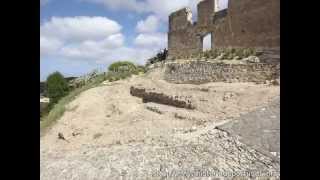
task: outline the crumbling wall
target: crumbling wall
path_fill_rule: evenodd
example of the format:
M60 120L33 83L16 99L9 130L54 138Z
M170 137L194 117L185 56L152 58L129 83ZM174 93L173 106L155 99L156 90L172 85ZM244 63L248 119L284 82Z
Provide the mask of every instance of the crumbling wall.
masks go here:
M251 0L229 0L229 5L227 11L227 15L223 21L212 24L211 30L214 34L214 44L218 47L226 47L230 46L235 47L263 47L261 48L280 47L280 0L259 0L255 1Z
M174 57L182 55L189 55L201 52L202 50L202 40L205 35L212 32L212 41L211 39L212 48L219 47L248 47L271 48L280 46L280 0L229 0L228 9L216 12L214 12L215 0L205 0L198 3L198 22L192 23L191 19L192 14L189 8L185 8L175 12L169 16L168 48L169 52L169 57Z
M205 61L195 61L187 62L185 63L167 63L165 68L164 79L169 82L173 83L190 84L199 84L211 82L247 82L264 83L268 80L271 81L280 78L280 64L260 63L234 64L217 63Z
M198 19L197 26L202 27L208 27L210 24L210 22L214 13L215 5L215 0L206 0L198 3L197 7L198 13Z
M190 9L188 8L184 8L180 10L173 13L169 16L169 24L168 43L168 49L170 49L172 55L177 56L183 55L184 51L188 51L190 54L199 52L201 46L201 42L200 39L196 38L195 30L196 26L192 23L191 17L192 19L192 14Z
M130 94L137 97L142 98L142 100L144 103L151 102L168 105L181 108L191 109L195 109L195 107L192 103L191 99L185 96L173 96L161 93L154 91L154 89L146 89L143 87L138 87L132 86L130 89Z

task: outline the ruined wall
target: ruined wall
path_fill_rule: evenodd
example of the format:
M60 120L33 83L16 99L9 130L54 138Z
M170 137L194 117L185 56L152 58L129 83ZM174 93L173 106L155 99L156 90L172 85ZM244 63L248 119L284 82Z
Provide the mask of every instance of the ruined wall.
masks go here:
M201 47L201 43L200 39L196 38L195 29L195 25L191 23L193 22L191 21L192 15L191 10L188 8L184 8L172 14L169 17L169 22L168 45L168 49L170 49L170 53L175 56L177 56L182 55L184 51L188 51L190 54L193 53L199 52L199 47Z
M167 63L165 67L164 79L169 82L173 83L177 83L198 84L212 82L249 82L264 83L268 80L274 80L280 77L280 64L259 63L237 64L233 64L215 63L204 61L192 61L194 62L178 63Z
M280 46L280 0L256 0L258 1L250 0L229 0L229 6L227 12L228 13L224 20L221 22L216 23L211 26L211 30L214 34L214 44L218 47L226 47L230 46L237 47L275 47Z
M200 27L206 27L210 25L210 22L214 13L215 5L215 1L213 0L206 0L198 3L197 7L198 13L198 19L197 26Z
M169 22L168 43L169 57L198 53L202 51L202 39L207 33L212 33L212 48L217 47L256 47L263 48L280 47L280 0L229 0L228 9L217 12L214 12L215 0L203 0L198 5L198 22L192 23L191 20L192 14L189 8L185 8L173 13L169 17Z
M157 92L153 89L146 89L143 87L134 87L133 85L130 89L130 94L133 96L140 97L144 103L151 102L173 106L181 108L191 109L195 109L195 105L194 105L189 97L183 96L174 96L161 93Z

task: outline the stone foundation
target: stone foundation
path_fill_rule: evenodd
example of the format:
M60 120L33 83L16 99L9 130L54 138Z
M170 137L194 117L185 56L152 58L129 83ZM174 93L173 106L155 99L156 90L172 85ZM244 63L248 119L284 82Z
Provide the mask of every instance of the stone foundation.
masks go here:
M165 68L164 79L169 82L174 83L199 84L211 82L247 82L264 83L268 80L274 80L280 78L280 63L273 64L267 63L255 63L237 64L217 63L206 61L191 61L183 63L174 62L170 63L166 63Z
M142 87L133 87L133 85L130 89L130 93L132 96L141 97L144 103L151 102L167 105L173 106L176 107L189 109L193 109L195 108L188 97L178 96L172 96L157 92L152 89L146 89Z

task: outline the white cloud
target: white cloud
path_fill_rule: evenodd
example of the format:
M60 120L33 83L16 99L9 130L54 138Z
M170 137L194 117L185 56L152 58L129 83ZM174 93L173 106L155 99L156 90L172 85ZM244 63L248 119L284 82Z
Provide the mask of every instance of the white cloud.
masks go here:
M199 1L193 0L146 0L146 1L148 5L148 9L155 14L161 19L167 22L169 14L175 11L185 7L190 7L192 10L194 15L195 13L196 15L196 6L198 2Z
M107 8L113 10L125 10L132 11L140 13L151 13L155 14L158 18L162 20L167 21L168 17L168 15L172 12L184 7L190 7L194 11L196 10L196 6L198 2L197 0L78 0L80 1L91 2L95 3L102 4Z
M147 47L144 48L140 47L131 47L123 46L118 48L112 49L105 49L100 46L93 46L92 45L90 49L87 49L86 45L83 44L78 46L72 47L66 47L62 49L60 56L62 58L68 59L70 61L83 61L92 62L98 64L109 64L116 61L123 60L127 60L135 62L135 63L144 64L146 59L150 58L150 57L154 56L157 51L157 49L151 49ZM86 49L86 51L83 50Z
M71 59L80 60L90 60L94 61L104 56L106 52L115 50L122 47L123 45L124 39L123 35L119 33L119 34L112 35L100 41L91 41L93 40L84 41L80 43L69 44L64 46L59 53L60 56Z
M125 38L121 31L121 26L115 21L102 17L54 17L40 25L40 50L42 59L62 59L71 63L79 61L98 64L109 64L112 62L120 60L129 60L143 64L147 58L153 57L158 50L166 45L166 34L157 33L139 34L135 40L133 48L125 45Z
M104 55L99 59L96 62L100 64L108 64L115 61L124 60L128 60L136 63L143 64L145 63L146 59L150 58L150 57L154 56L157 51L158 50L153 49L136 47L127 47L123 46L125 47L118 48L112 51L105 51Z
M58 56L68 58L77 58L81 59L90 58L97 58L101 52L105 49L114 49L123 46L124 40L124 36L120 33L121 27L117 22L104 17L87 17L84 16L80 17L53 17L48 21L40 25L40 53L42 58L46 56Z
M149 16L144 20L139 21L137 24L136 29L138 32L145 33L152 32L156 32L159 26L159 20L156 16L152 15Z
M40 26L40 31L41 35L49 37L54 37L60 39L74 41L80 41L94 39L101 39L109 35L115 34L119 32L122 27L116 22L107 18L103 17L91 17L82 16L78 17L52 17L50 21L46 22Z
M78 1L83 1L96 3L103 4L106 8L116 10L125 10L134 11L140 13L152 13L162 20L167 21L168 19L169 14L175 11L184 7L189 7L191 8L194 15L195 17L197 13L197 4L201 1L199 0L80 0ZM228 2L228 0L217 0L216 3L218 6L219 10L227 8Z
M62 42L57 39L45 37L46 36L40 36L40 55L43 56L49 55L55 52L62 46Z
M134 41L134 44L140 47L149 47L155 49L160 49L166 47L167 43L167 34L161 33L148 33L146 34L142 33L137 36Z
M109 9L114 10L127 10L132 11L141 12L145 11L145 2L137 0L80 0L78 1L91 2L101 4L102 4Z

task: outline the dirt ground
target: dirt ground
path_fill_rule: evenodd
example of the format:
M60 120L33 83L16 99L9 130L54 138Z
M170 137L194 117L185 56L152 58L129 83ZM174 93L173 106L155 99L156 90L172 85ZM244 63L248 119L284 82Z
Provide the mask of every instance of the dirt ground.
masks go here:
M224 177L224 179L235 179L221 174L222 173L265 172L274 173L280 171L280 164L233 137L215 127L231 121L245 114L267 105L280 96L280 87L264 84L242 83L209 83L200 85L180 84L171 84L162 80L159 73L155 72L150 74L139 76L135 76L129 79L113 82L105 82L100 86L83 92L74 101L69 104L65 113L51 129L41 138L40 159L41 179L45 180L80 179L122 179L161 179L166 176L175 179L200 179L191 173L205 171L214 173L209 177ZM141 99L130 95L130 86L141 86L153 89L164 94L190 96L197 109L191 110L154 103L143 103ZM67 141L58 139L58 133L62 133Z

